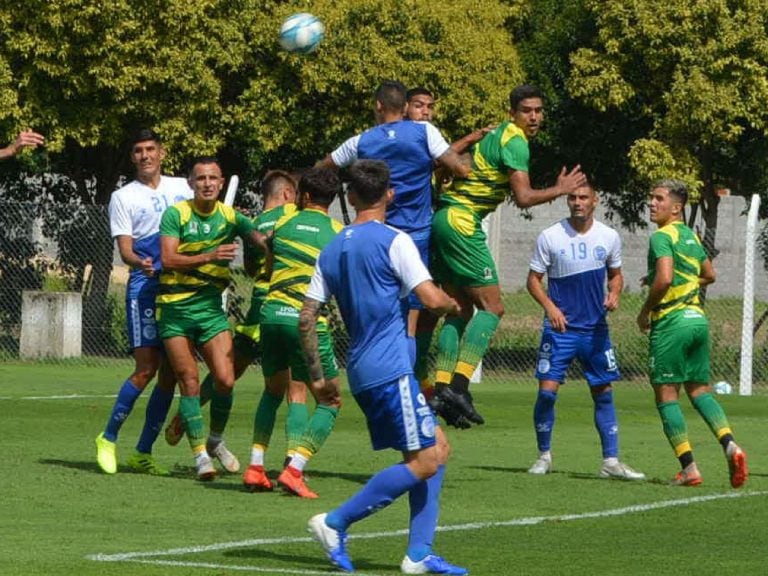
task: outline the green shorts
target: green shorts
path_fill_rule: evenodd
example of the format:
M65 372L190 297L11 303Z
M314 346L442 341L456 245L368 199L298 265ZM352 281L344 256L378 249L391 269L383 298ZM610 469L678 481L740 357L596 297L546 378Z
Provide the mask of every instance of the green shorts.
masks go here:
M432 272L437 283L471 287L498 285L498 276L496 267L486 242L486 235L482 229L481 222L472 211L458 206L448 206L439 209L433 216L431 243L433 250Z
M190 306L168 305L157 305L156 317L159 335L162 340L178 336L187 337L197 345L203 344L221 332L230 330L230 325L219 301L218 305L211 303L207 305L195 304Z
M708 383L710 378L710 348L709 325L706 317L698 313L683 312L675 314L675 318L665 318L661 327L652 326L649 342L649 370L651 385L693 382L698 383Z
M283 370L291 368L291 379L310 383L308 370L301 347L298 325L277 324L261 323L262 372L265 377L269 377ZM318 345L324 376L329 379L337 376L339 372L334 352L332 338L325 324L320 324L318 328Z

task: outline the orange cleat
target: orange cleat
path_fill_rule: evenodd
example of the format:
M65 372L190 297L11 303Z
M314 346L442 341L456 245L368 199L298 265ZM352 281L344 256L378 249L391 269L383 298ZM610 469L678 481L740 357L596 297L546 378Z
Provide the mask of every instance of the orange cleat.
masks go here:
M278 484L287 492L302 498L316 499L320 496L314 492L305 484L303 474L294 468L290 467L286 467L277 479Z
M746 455L740 447L733 442L731 442L726 453L728 460L731 486L734 488L739 488L744 485L748 477L748 469Z
M246 489L251 492L255 492L272 491L274 487L271 481L267 476L264 467L260 465L250 465L246 470L243 479L243 483Z

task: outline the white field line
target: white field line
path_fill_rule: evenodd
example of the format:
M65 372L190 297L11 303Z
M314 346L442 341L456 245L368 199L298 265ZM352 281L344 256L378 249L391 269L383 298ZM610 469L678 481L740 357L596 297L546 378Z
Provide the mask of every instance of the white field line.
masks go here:
M135 552L112 554L95 554L86 556L87 559L100 562L114 562L127 561L145 563L235 570L242 571L265 572L306 575L328 573L313 571L269 569L252 566L235 566L227 564L216 564L160 560L160 557L177 556L241 548L271 545L280 545L312 542L312 537L279 537L247 540L146 552ZM594 518L604 518L702 503L716 500L766 496L768 491L757 492L731 492L707 495L675 500L669 500L586 513L522 518L504 521L481 522L444 526L440 526L437 530L443 532L477 530L500 527L527 526L550 522L562 522ZM373 539L406 535L407 529L393 531L350 535L349 539Z
M117 394L99 395L68 394L70 395L60 395L38 396L23 396L19 397L5 396L0 396L0 400L58 400L81 399L108 398L115 398Z

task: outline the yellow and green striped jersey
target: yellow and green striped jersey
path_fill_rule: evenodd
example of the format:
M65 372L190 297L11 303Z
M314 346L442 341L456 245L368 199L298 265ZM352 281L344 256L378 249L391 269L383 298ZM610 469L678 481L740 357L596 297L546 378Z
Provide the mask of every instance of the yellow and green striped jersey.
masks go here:
M171 236L179 239L178 254L195 255L214 251L219 245L233 242L236 236L247 237L255 227L250 219L230 207L218 202L213 210L207 215L197 211L192 200L185 200L167 208L161 219L160 236ZM210 301L212 305L221 306L221 295L230 283L229 261L213 261L189 270L163 270L160 276L158 295L156 301L158 305L190 304Z
M529 171L529 148L527 138L523 130L512 122L505 121L486 135L470 149L471 170L467 178L455 178L450 186L442 193L439 206L459 205L469 209L480 219L494 211L510 192L509 177L509 170Z
M707 255L697 235L681 221L676 221L660 228L651 235L648 256L648 285L652 284L655 277L657 259L670 256L673 260L673 276L672 283L660 303L652 310L651 321L655 326L660 320L673 316L676 312L692 310L703 316L699 291L700 287L699 278L702 263L707 259Z
M274 324L296 324L306 292L313 274L316 261L321 251L344 226L320 210L304 209L284 216L276 223L272 240L273 262L268 294L262 307L262 323L268 322Z

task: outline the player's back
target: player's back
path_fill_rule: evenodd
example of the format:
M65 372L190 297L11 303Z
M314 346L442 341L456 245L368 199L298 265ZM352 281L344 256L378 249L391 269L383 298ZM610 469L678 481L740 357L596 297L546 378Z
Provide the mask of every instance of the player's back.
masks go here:
M390 170L390 183L395 192L394 200L387 208L387 222L391 225L406 231L418 230L429 226L431 221L431 199L433 158L445 152L448 143L441 143L434 133L430 142L430 129L437 132L435 128L427 123L403 120L378 125L361 134L358 146L358 158L380 160L386 162Z
M405 313L401 303L404 289L392 266L392 251L397 249L397 238L402 232L376 221L348 226L323 251L318 261L324 282L335 297L351 341L347 365L348 379L353 393L393 380L412 371L407 348Z
M324 211L307 208L286 215L275 224L272 241L273 265L268 291L262 311L262 320L271 323L287 323L294 324L298 322L298 314L311 279L317 258L321 251L338 233L343 227L341 223L330 217Z

